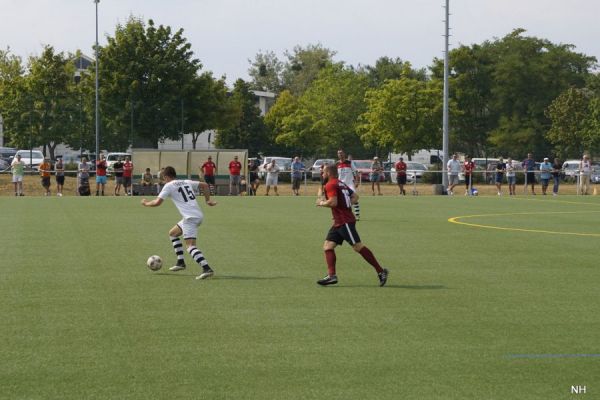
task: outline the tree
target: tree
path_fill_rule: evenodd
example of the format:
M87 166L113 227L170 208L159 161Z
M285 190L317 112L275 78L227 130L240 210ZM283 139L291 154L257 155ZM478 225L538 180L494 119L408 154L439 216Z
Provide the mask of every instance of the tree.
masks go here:
M547 114L552 123L551 127L546 136L550 142L555 146L554 149L557 155L563 158L580 158L584 151L590 151L600 143L600 131L597 130L597 123L598 119L594 115L597 105L598 98L594 96L593 92L587 89L580 89L570 88L557 97L547 109Z
M45 154L54 160L54 151L57 145L65 142L77 126L75 120L76 111L73 79L74 71L74 66L70 61L70 57L66 57L63 53L55 53L52 46L46 45L40 57L30 57L28 65L29 74L25 76L23 87L25 91L23 102L23 125L29 122L31 127L29 134L22 134L15 138L15 142L21 147L28 147L43 146Z
M5 142L17 145L14 141L19 135L27 129L22 118L23 109L24 87L24 71L21 58L13 54L8 50L0 50L0 114L2 117L4 125Z
M381 88L369 90L366 95L367 110L361 117L362 123L359 128L363 142L370 147L390 148L395 152L412 154L422 148L438 148L441 143L442 93L442 87L439 81L425 81L409 78L402 78L395 80L388 80Z
M276 142L293 149L297 152L310 155L334 154L337 149L344 147L346 151L358 157L364 155L365 151L356 131L358 117L365 111L364 96L367 86L366 76L346 67L342 64L335 64L323 69L318 76L303 94L297 98L297 102L291 93L279 99L266 118L272 125L277 132Z
M282 79L282 73L285 65L278 59L274 52L270 51L264 52L259 52L255 57L254 61L248 60L251 64L251 66L248 71L249 75L252 79L251 88L255 90L275 92L277 93L281 91L283 86Z
M363 68L367 75L369 82L369 86L374 87L381 87L387 80L398 79L405 77L420 80L426 80L426 72L424 69L414 70L409 62L398 58L393 59L388 57L381 57L376 62L374 66L367 66Z
M250 90L250 85L239 78L234 84L234 88L229 99L229 106L232 112L232 119L229 127L218 131L216 139L216 145L221 148L238 149L248 149L250 154L256 154L271 150L270 132L260 115L260 111L257 106L256 97Z
M285 55L287 58L282 74L283 88L290 90L291 93L297 96L303 94L317 77L320 71L333 64L333 57L337 52L328 49L319 44L315 45L309 45L304 48L300 46L295 46L292 52L286 51Z
M131 17L125 25L117 25L114 37L107 37L108 44L100 50L100 95L103 126L102 142L103 146L118 149L125 149L129 144L151 146L156 146L157 142L164 139L181 139L181 125L182 105L196 103L196 89L203 87L198 80L198 72L201 67L200 61L194 58L191 46L184 37L182 28L174 33L170 27L160 26L156 27L152 19L145 25L141 20ZM198 125L197 121L188 121L190 126ZM188 111L188 119L193 114Z

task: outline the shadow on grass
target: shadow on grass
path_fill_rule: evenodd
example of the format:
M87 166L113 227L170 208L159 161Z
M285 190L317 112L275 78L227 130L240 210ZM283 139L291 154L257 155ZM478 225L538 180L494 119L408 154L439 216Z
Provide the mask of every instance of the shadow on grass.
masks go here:
M211 277L210 280L215 280L213 279L222 280L273 280L288 279L292 279L291 277L279 276L260 276L262 277L254 276L243 276L227 275L223 275L215 274L215 276ZM152 275L164 277L183 277L188 278L197 276L197 274L183 273L185 274L177 273L161 272L157 272Z
M390 288L398 289L421 290L434 290L449 289L445 286L441 285L401 285L387 284L381 289ZM333 286L341 288L358 288L377 287L377 284L369 285L346 285L342 284L341 286Z

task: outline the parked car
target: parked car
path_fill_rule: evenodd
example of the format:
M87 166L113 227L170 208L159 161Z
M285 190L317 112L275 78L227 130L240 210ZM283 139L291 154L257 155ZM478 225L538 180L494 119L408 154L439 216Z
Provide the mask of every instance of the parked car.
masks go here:
M309 169L309 174L308 176L314 181L319 181L320 179L321 167L325 162L329 165L335 164L335 160L331 159L317 159L314 163Z
M565 180L572 181L576 181L579 173L579 167L581 160L568 160L563 163L562 167L564 174Z
M26 168L33 168L34 170L38 170L40 165L44 160L44 156L42 152L38 150L20 150L14 155L20 155L22 160L25 164Z
M596 164L593 164L592 166L591 177L591 182L596 183L600 183L600 165Z
M406 162L407 166L407 183L416 181L419 182L422 178L424 173L427 172L428 168L425 164L410 161ZM392 167L390 171L390 175L392 182L396 182L397 178L397 173L395 167Z
M265 169L267 164L270 164L274 159L276 163L280 168L280 174L279 176L280 180L291 180L291 175L290 177L292 158L283 157L269 156L263 158L262 163L259 167L258 175L260 179L264 179L266 176L266 171Z
M16 154L17 150L13 148L4 147L0 147L0 160L2 160L6 161L9 165Z
M372 170L372 166L373 160L353 160L354 167L355 167L360 177L360 182L370 182L370 177ZM379 180L381 182L385 182L385 175L380 173Z
M9 169L10 167L10 163L6 160L0 158L0 171L4 171Z

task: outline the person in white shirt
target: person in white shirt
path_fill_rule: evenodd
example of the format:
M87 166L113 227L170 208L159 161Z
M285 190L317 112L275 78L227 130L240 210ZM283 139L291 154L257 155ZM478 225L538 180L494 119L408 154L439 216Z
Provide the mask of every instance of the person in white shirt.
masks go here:
M279 196L278 191L278 176L280 171L280 167L276 164L276 160L274 158L265 168L267 172L266 183L266 196L269 196L270 188L272 185L276 196Z
M12 181L14 185L15 196L24 196L23 191L23 182L25 163L21 158L21 154L17 154L13 160L11 164L12 177Z
M589 185L590 187L591 169L591 162L588 156L584 155L579 167L580 175L580 179L579 194L588 195Z
M458 160L458 155L453 153L452 159L448 161L447 165L448 181L448 188L447 190L449 195L454 195L453 190L455 186L459 183L459 174L461 170L461 164Z
M186 268L182 243L180 239L182 235L187 247L187 251L197 263L201 266L203 271L196 279L205 279L214 275L214 271L210 267L203 254L196 246L198 227L203 222L203 214L196 200L195 194L200 190L203 192L206 204L214 207L217 203L211 200L209 185L204 182L200 182L188 180L177 180L175 168L168 166L164 170L164 178L166 182L158 196L153 200L142 199L141 204L146 207L156 207L161 205L166 198L170 197L180 213L183 219L176 224L169 232L171 242L177 257L177 264L169 269L172 271L178 271Z
M356 173L357 171L355 166L351 159L347 158L346 153L341 148L337 153L339 159L336 164L338 171L338 179L348 186L352 191L356 192L355 179ZM357 220L360 220L360 205L358 201L353 204L354 213Z
M513 160L509 157L507 160L506 167L506 174L509 190L509 195L511 196L516 195L516 181L515 168L513 164Z

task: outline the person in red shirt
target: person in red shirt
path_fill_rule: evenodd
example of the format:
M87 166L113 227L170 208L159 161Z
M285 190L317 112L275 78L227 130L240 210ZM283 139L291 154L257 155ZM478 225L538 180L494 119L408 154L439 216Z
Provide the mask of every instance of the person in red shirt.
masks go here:
M126 195L131 196L132 175L133 171L133 164L130 160L130 156L126 156L126 160L123 164L123 183Z
M471 192L472 186L472 175L474 168L475 170L475 165L471 160L470 156L466 154L465 159L465 160L463 164L462 169L465 175L465 182L466 188L465 195L471 195L470 190Z
M209 155L207 160L201 167L201 171L204 177L205 182L209 185L210 194L214 196L215 190L215 176L217 168L216 164L212 161L212 157Z
M107 165L104 154L100 154L100 160L96 162L96 196L99 196L101 187L101 195L104 196L104 191L107 180L107 175L106 177L107 169Z
M396 179L399 189L400 193L398 194L402 195L406 195L406 193L404 189L404 185L406 184L407 178L407 173L406 175L407 168L407 164L404 162L402 157L400 157L398 162L394 166L397 174Z
M240 185L241 175L240 177L242 166L238 160L238 156L234 156L234 158L229 164L230 181L229 188L229 195L233 195L233 186L237 187L236 188L236 195L240 194Z
M324 167L325 178L327 182L324 187L324 198L317 199L317 206L331 208L334 222L327 235L323 247L328 268L328 275L324 278L317 281L318 284L323 286L337 284L338 280L336 274L336 255L334 250L337 245L341 245L345 240L349 243L355 251L359 253L376 271L379 279L379 286L384 286L387 280L389 271L381 267L374 255L361 241L355 226L356 220L351 207L358 199L358 195L344 183L338 179L338 169L336 165Z

